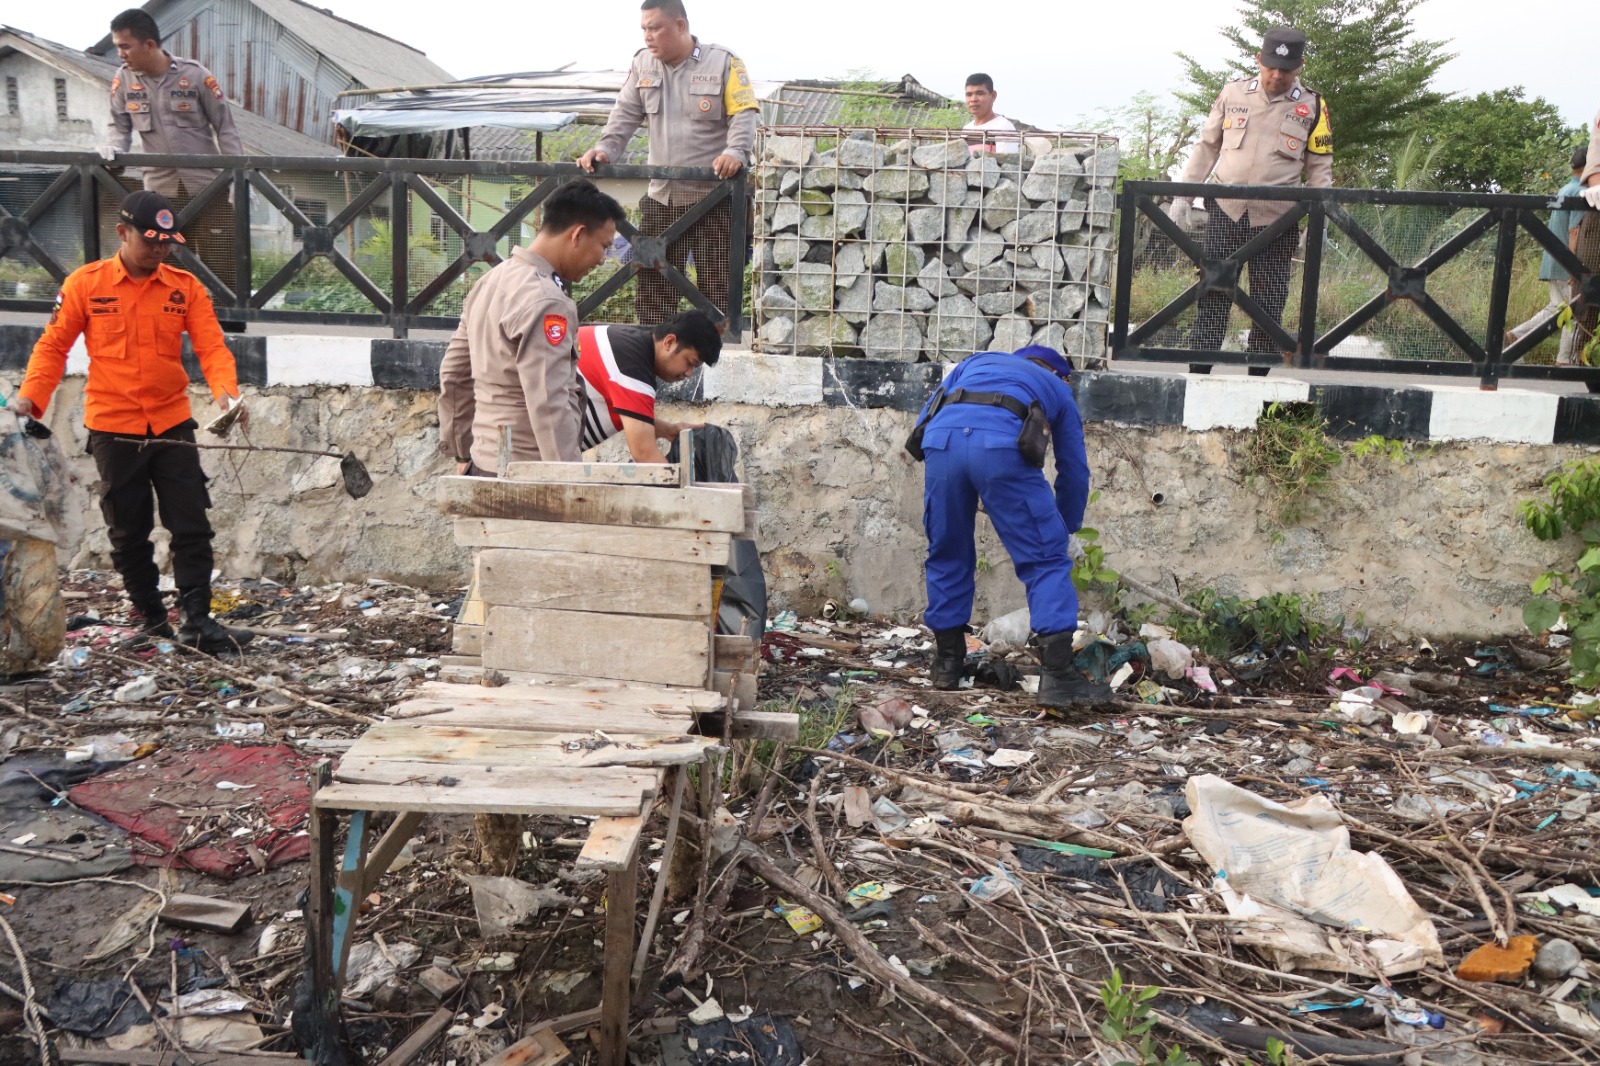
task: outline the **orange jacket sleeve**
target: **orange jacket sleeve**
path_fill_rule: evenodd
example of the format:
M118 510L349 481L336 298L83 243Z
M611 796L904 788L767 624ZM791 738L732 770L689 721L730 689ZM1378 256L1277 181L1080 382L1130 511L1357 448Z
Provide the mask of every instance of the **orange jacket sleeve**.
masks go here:
M63 376L69 351L84 331L87 318L85 284L76 271L65 280L58 294L55 308L42 335L33 348L19 395L31 401L41 417Z
M210 295L203 283L191 276L187 284L187 298L190 310L187 319L187 331L203 373L214 399L219 399L224 392L234 397L239 394L235 358L225 344L224 335L216 316Z

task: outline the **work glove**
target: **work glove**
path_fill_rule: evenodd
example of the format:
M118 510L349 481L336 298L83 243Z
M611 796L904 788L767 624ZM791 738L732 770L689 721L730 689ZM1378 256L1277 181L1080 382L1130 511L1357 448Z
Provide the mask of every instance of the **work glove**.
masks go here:
M1582 196L1588 205L1600 211L1600 184L1587 186L1583 191Z
M16 395L3 404L20 418L38 419L38 412L32 401L20 395Z
M1069 535L1068 551L1069 559L1075 564L1084 560L1086 554L1083 542L1078 535L1074 533Z
M1179 228L1186 230L1190 228L1190 220L1192 208L1192 201L1188 198L1179 198L1164 206L1163 211Z
M116 155L116 151L112 146L106 145L96 146L96 151L103 160L108 163L114 161Z

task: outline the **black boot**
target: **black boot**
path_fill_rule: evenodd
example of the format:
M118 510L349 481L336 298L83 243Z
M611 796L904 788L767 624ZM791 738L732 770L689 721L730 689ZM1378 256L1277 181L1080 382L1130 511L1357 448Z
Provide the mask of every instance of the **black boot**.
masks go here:
M154 592L131 598L139 625L139 633L123 642L123 646L132 649L144 649L157 640L171 640L175 638L175 633L169 622L167 607L159 593Z
M963 677L967 653L966 640L966 630L964 626L952 629L935 631L935 656L931 669L932 687L941 690L956 690Z
M1037 703L1042 707L1063 709L1078 706L1088 706L1112 700L1113 695L1109 686L1089 680L1074 664L1073 631L1065 631L1038 638L1041 667Z
M211 591L208 587L181 590L179 598L180 615L179 642L210 654L237 651L239 647L253 641L254 634L246 630L223 626L212 618L210 613Z

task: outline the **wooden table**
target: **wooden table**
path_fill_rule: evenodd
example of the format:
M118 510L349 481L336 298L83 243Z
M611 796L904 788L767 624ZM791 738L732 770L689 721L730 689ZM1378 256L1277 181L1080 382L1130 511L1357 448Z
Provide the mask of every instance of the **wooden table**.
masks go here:
M602 1066L623 1066L626 1060L630 991L634 971L639 847L643 830L669 768L701 763L720 748L717 738L693 735L698 715L725 713L726 699L711 691L660 686L483 686L430 683L419 687L414 698L390 709L394 720L375 725L356 741L330 774L325 763L312 786L312 887L307 914L314 1000L336 1017L359 906L430 812L583 816L595 818L575 864L579 869L604 870L608 877L600 1030ZM659 916L666 873L675 842L686 774L679 772L671 801L665 853L642 939L645 952ZM369 841L373 813L395 811L396 817L376 843ZM349 820L342 859L335 856L339 819Z

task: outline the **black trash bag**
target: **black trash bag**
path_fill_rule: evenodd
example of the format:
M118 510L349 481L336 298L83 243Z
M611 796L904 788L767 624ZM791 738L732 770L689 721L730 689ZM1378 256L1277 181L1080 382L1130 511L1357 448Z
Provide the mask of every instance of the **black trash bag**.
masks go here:
M117 979L92 980L62 979L42 1003L52 1022L61 1029L94 1039L101 1039L122 1034L135 1025L149 1024L152 1018L135 996L127 982Z
M1023 869L1028 872L1045 872L1052 875L1095 884L1109 897L1120 899L1122 894L1116 873L1103 870L1097 858L1064 854L1048 849L1018 846L1015 850ZM1130 863L1121 869L1121 877L1135 906L1146 912L1163 913L1168 910L1168 899L1174 896L1188 894L1188 888L1151 862Z
M1011 691L1020 687L1022 675L1017 668L1005 660L987 656L977 666L973 675L976 685L993 688L1003 691Z
M690 1053L690 1062L695 1066L801 1066L807 1060L796 1034L787 1018L770 1014L756 1014L741 1022L731 1023L726 1019L693 1028L689 1034L696 1042L695 1050Z
M767 589L759 553L754 542L743 538L733 538L728 565L724 568L722 593L716 627L717 634L751 636L759 639L766 629L767 613ZM695 482L737 483L738 447L733 434L722 426L708 425L692 432L693 474ZM667 456L669 462L681 462L679 442L675 440Z

